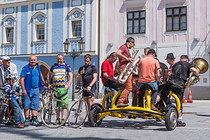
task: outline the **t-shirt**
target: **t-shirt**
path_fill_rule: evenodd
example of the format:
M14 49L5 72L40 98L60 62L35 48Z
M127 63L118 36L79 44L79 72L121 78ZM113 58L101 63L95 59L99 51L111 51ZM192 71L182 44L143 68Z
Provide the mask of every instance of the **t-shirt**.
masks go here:
M97 69L94 65L90 65L86 66L85 65L81 67L80 67L78 72L82 77L83 86L84 88L88 87L91 82L92 82L93 78L93 74L96 73L97 73ZM95 86L95 85L96 84L92 85Z
M113 78L114 78L114 74L113 63L110 63L107 59L102 63L101 70L101 75L102 83L106 83L104 82L109 81L103 76L103 72L107 72L108 76L112 77Z
M36 65L35 69L34 69L30 67L29 67L31 71L32 80L30 81L32 81L31 86L31 88L38 88L39 86L39 72L37 67ZM26 74L27 71L25 67L23 67L23 68L20 75L22 77L26 77L26 76L27 72Z
M64 88L68 81L67 80L67 73L70 73L71 71L71 69L69 65L67 67L68 70L66 74L66 70L65 65L63 62L63 64L59 66L56 64L51 67L50 72L51 74L52 72L53 78L53 84L55 87Z
M125 44L123 45L118 49L122 51L122 54L128 58L130 58L130 54L127 46ZM119 58L119 68L123 68L130 62L124 59Z
M176 78L176 76L180 78L181 78L186 82L188 77L189 77L191 71L190 70L191 66L192 68L193 66L192 64L185 61L180 61L176 63L172 66L172 73L171 75L175 76Z
M138 67L140 71L139 75L139 79L138 82L142 83L155 82L156 79L155 74L158 69L160 69L160 66L158 61L152 57L148 56L145 56L147 57L141 59L139 63Z

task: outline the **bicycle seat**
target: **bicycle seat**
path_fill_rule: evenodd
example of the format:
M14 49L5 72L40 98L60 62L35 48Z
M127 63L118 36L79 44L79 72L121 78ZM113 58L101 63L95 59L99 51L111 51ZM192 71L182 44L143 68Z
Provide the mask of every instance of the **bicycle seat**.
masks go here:
M139 93L145 93L146 90L150 90L149 89L153 92L153 88L149 85L147 84L145 84L141 86L139 90Z

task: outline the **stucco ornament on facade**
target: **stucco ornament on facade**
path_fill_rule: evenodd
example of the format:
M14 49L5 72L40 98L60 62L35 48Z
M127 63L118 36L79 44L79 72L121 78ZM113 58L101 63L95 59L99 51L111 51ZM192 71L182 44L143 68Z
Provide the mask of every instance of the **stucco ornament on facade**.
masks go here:
M83 18L84 12L83 10L82 12L82 10L78 8L76 8L72 9L68 14L69 18L69 20L78 20Z
M12 18L8 18L5 22L5 26L13 26L14 24L14 20Z
M45 22L45 17L44 16L40 14L41 15L38 15L35 19L36 24L38 21L38 23L42 23Z
M14 26L15 20L15 18L13 16L9 15L7 16L5 16L2 20L3 25L6 26Z
M32 16L32 18L34 23L44 23L46 20L46 14L45 14L42 12L38 12L36 13Z

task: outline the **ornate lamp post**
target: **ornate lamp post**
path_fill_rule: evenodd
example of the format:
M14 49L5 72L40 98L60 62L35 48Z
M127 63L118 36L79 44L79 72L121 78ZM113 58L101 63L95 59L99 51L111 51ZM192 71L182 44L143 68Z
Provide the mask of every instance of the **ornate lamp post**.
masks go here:
M75 50L74 48L72 52L70 52L69 48L70 50L70 43L69 39L66 39L64 43L63 44L65 52L65 53L73 58L73 72L74 72L75 59L76 57L81 55L84 47L85 42L83 42L83 38L80 38L82 39L78 42L80 50L81 51L75 51ZM72 101L74 101L75 96L74 92L75 84L75 74L73 73L73 79L72 94Z

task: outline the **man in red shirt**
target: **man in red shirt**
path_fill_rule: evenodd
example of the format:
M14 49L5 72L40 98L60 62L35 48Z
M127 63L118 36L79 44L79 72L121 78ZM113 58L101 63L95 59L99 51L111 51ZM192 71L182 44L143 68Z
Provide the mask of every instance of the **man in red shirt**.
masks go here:
M116 60L117 59L116 54L115 52L112 52L102 64L101 69L101 74L102 82L106 88L107 87L114 88L116 90L118 90L121 85L115 78L114 80L114 73L113 64Z
M135 42L134 38L130 37L128 39L127 37L126 43L120 47L116 53L116 54L119 58L119 75L122 72L128 63L133 61L133 60L130 55L129 50L129 48L130 50L133 46L134 48ZM126 82L125 82L123 86L124 86L122 93L118 101L117 106L118 107L128 106L128 102L127 99L129 94L132 90L132 73L128 78Z

